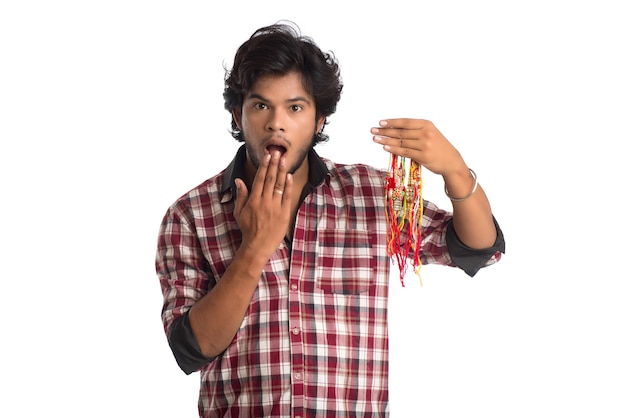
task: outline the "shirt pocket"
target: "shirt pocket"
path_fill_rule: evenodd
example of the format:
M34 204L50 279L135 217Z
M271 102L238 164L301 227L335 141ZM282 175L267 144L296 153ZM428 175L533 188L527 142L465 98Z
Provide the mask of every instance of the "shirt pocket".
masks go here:
M318 239L316 263L316 286L326 292L345 294L357 294L370 290L375 283L374 242L375 234L365 230L320 230L318 234Z

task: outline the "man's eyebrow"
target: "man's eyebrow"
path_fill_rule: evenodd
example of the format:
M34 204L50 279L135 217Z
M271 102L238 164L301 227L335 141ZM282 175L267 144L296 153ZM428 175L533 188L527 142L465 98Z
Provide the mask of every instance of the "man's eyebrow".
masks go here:
M292 103L300 102L304 102L308 104L311 104L310 100L305 97L301 96L298 96L287 100L287 102ZM261 95L257 93L251 93L248 98L251 99L257 99L265 102L269 102L271 101L267 99Z

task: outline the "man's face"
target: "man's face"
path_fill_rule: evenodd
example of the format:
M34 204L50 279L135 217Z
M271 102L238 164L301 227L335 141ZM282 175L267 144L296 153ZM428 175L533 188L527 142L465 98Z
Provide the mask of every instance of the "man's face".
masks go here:
M312 145L314 133L321 129L324 119L316 120L316 110L313 97L308 94L303 87L300 74L295 72L282 76L267 75L259 78L250 91L244 98L241 113L235 111L233 115L237 124L243 133L247 154L248 165L252 165L256 171L261 160L265 154L279 151L286 159L286 164L290 173L294 174L300 170L304 176L308 175L308 164L303 164Z

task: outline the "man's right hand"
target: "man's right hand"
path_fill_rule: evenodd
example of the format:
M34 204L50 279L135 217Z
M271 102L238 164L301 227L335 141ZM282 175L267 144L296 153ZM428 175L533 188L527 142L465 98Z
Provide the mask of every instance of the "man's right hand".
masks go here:
M292 175L287 172L285 160L278 151L265 155L258 168L250 192L240 178L235 180L237 188L237 199L235 205L234 215L242 234L242 247L244 251L250 250L267 261L272 255L285 236L288 231L291 216L290 212L293 189Z

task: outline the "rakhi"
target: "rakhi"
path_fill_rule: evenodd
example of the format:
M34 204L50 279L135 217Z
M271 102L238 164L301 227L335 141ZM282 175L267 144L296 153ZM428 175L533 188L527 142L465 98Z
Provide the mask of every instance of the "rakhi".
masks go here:
M420 276L421 264L419 254L422 236L423 201L422 194L422 168L420 164L408 158L391 154L387 176L386 189L387 252L399 269L401 283L404 288L404 278L409 266L409 256L412 249L414 256L412 262L413 270L418 276L422 285L421 274Z

